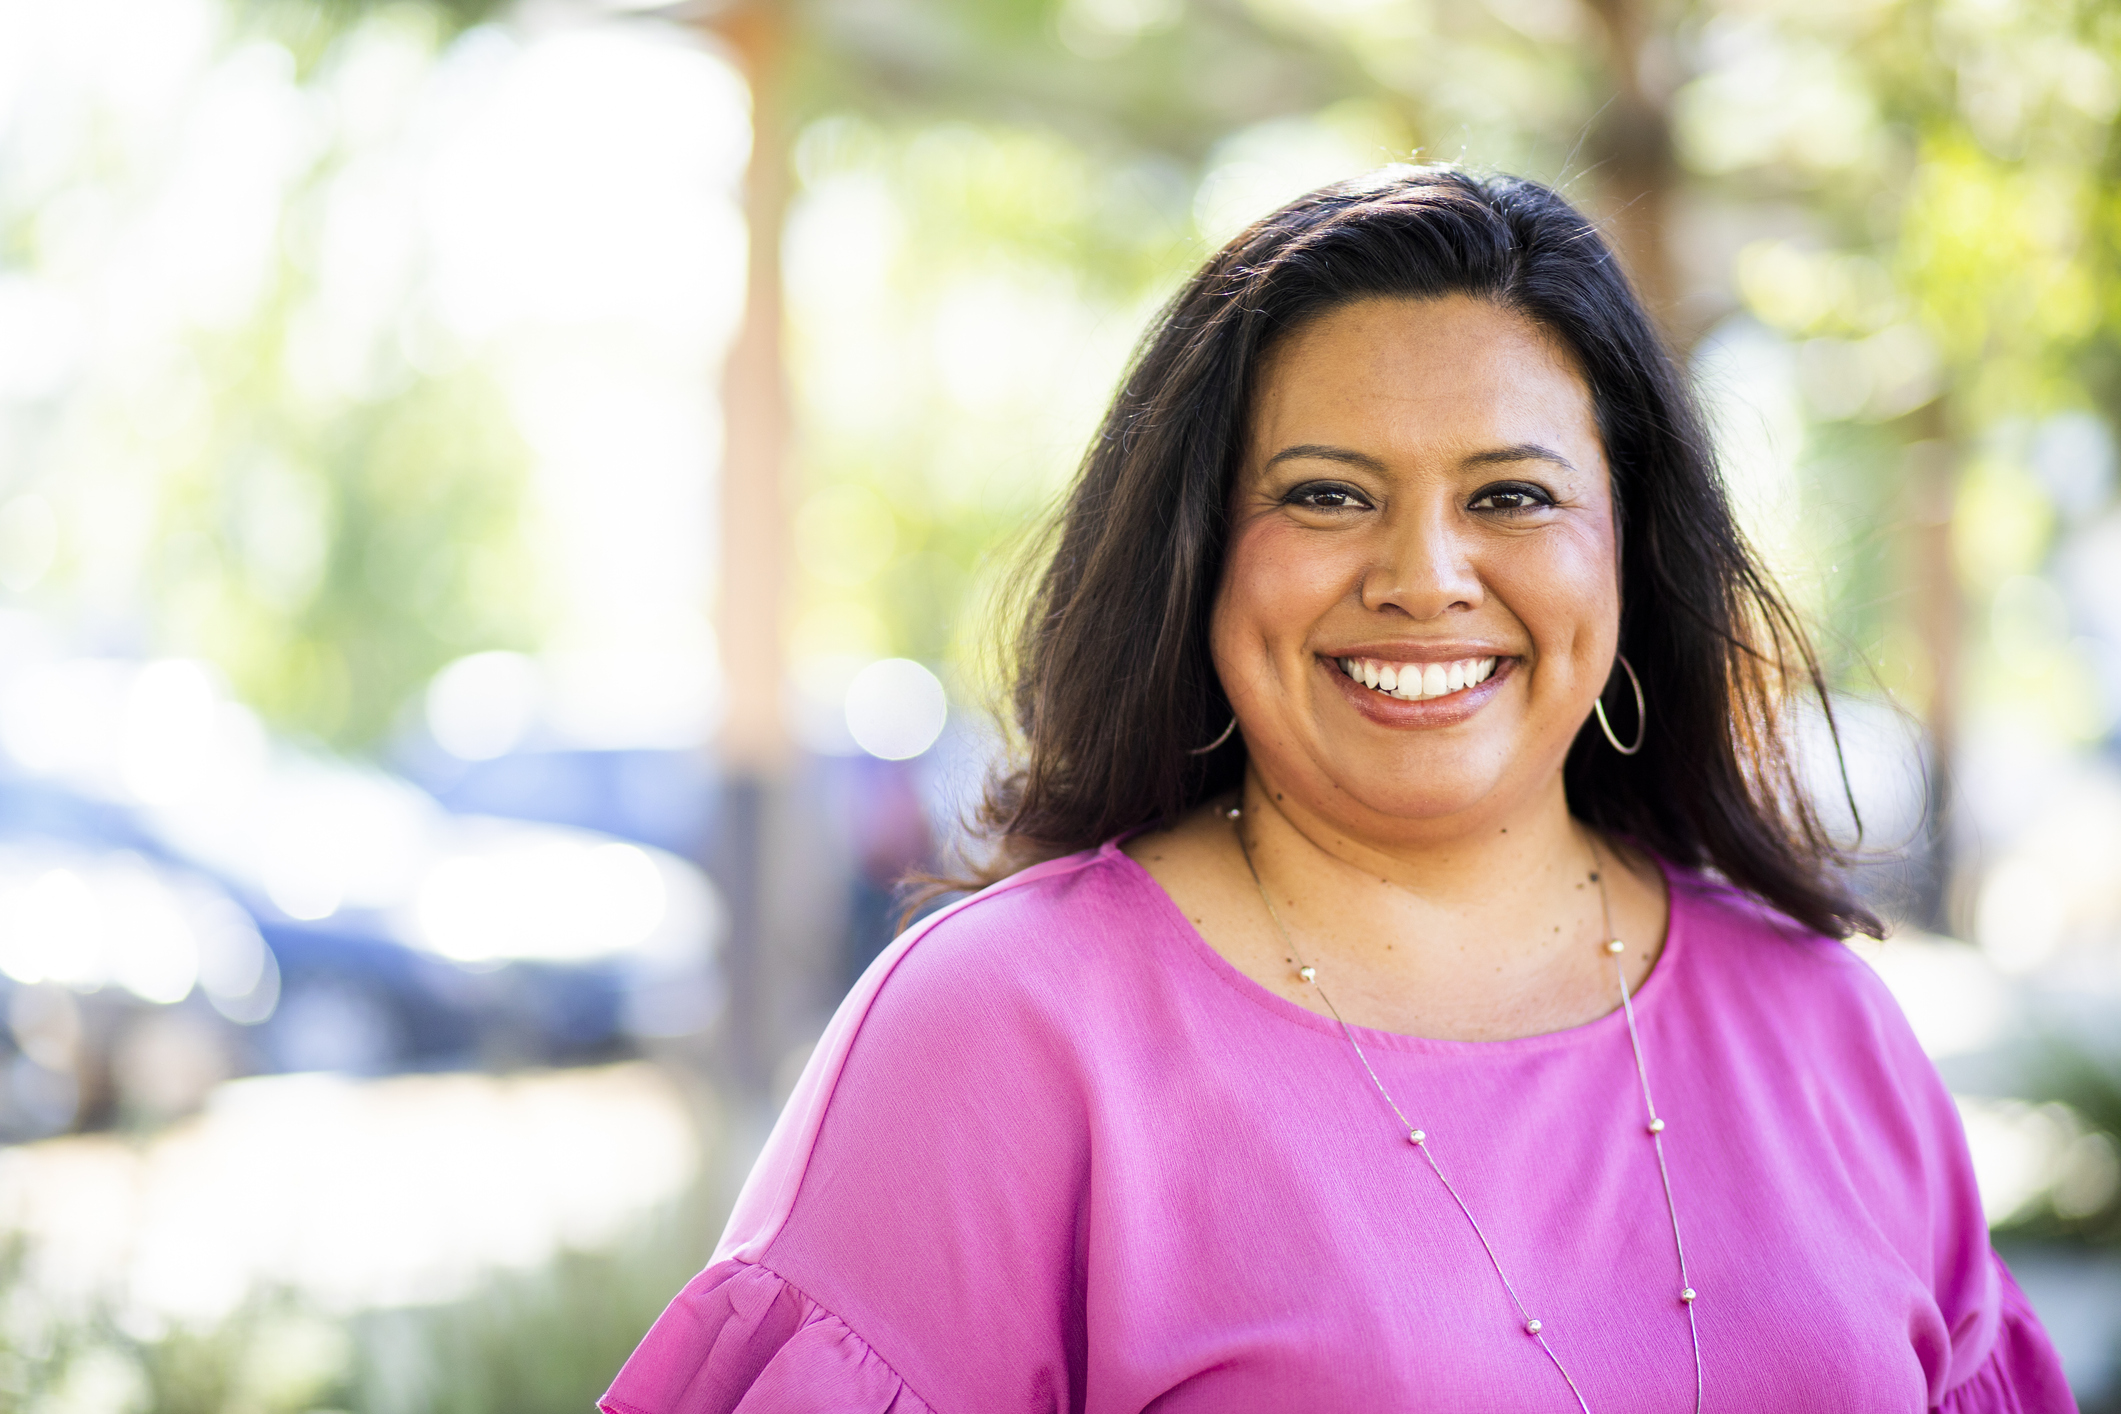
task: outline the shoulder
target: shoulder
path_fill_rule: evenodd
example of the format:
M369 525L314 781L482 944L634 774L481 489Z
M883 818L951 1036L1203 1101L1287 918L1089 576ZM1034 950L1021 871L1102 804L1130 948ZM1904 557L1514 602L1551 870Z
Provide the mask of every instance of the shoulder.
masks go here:
M1156 891L1141 869L1115 842L1031 866L944 910L912 929L903 941L933 965L949 962L979 966L1078 956L1083 949L1128 942L1142 930L1144 908Z
M1674 872L1673 921L1685 953L1679 1011L1727 1076L1773 1094L1776 1104L1811 1115L1848 1161L1859 1152L1867 1163L1897 1166L1905 1180L1920 1174L1957 1184L1966 1167L1964 1138L1955 1106L1892 992L1876 972L1845 943L1810 931L1726 884Z
M1786 1099L1842 1115L1849 1124L1920 1128L1948 1147L1962 1143L1955 1109L1894 995L1875 971L1844 942L1812 932L1726 883L1672 871L1672 925L1683 951L1681 1009L1731 1063L1776 1080Z
M1105 849L1037 865L922 923L895 942L861 978L821 1038L733 1208L714 1260L762 1264L842 1320L924 1393L1014 1387L1030 1368L1065 1369L1059 1346L1089 1165L1092 1074L1118 1012L1110 958L1137 936L1147 897L1125 858ZM935 1332L976 1328L992 1337L977 1351L939 1351ZM992 1398L966 1394L960 1407L993 1407Z
M1726 882L1667 866L1673 929L1680 932L1696 977L1720 989L1741 989L1761 997L1792 1021L1809 1017L1828 1024L1865 1016L1883 1025L1906 1029L1899 1006L1878 975L1845 943L1806 928Z
M982 1147L1007 1132L1038 1134L1045 1149L1081 1129L1083 1075L1126 975L1119 963L1130 949L1138 953L1147 914L1160 897L1125 857L1109 846L1031 867L925 920L893 942L858 981L822 1035L737 1203L717 1255L757 1260L783 1230L820 1157L860 1154L864 1164L889 1162L936 1172L939 1182L954 1170L961 1197L967 1173L989 1176L1002 1169L977 1162ZM1041 1150L1037 1162L1066 1167L1065 1155Z
M1747 1097L1753 1112L1807 1131L1853 1182L1874 1223L1944 1298L1976 1300L1986 1277L1987 1232L1957 1107L1880 975L1844 943L1808 931L1731 887L1694 876L1674 875L1673 914L1687 956L1677 1009L1698 1062L1724 1095Z
M927 1023L948 1019L995 1019L1000 1016L1079 1011L1091 1004L1141 952L1143 941L1168 905L1154 884L1114 844L1031 866L923 922L894 944L875 966L867 1027L909 1019Z

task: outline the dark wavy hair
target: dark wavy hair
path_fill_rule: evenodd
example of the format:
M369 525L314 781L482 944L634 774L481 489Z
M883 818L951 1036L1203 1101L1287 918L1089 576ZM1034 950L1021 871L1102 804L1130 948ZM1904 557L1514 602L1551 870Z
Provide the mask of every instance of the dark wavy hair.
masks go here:
M1613 254L1591 223L1554 191L1524 179L1399 165L1316 190L1259 221L1226 245L1175 295L1143 342L1045 541L1044 572L1027 571L1012 654L1015 755L989 782L977 825L992 851L967 883L990 882L1038 860L1093 846L1123 831L1170 821L1240 781L1246 756L1241 734L1198 756L1232 716L1211 662L1208 632L1257 371L1278 340L1330 310L1359 299L1475 296L1524 315L1567 346L1589 386L1612 477L1622 546L1620 647L1640 674L1651 701L1641 753L1622 757L1587 719L1564 761L1566 799L1578 818L1684 866L1712 870L1805 927L1837 938L1881 927L1845 885L1842 858L1801 788L1783 728L1785 705L1800 691L1827 701L1816 658L1799 622L1745 542L1728 505L1700 410ZM1624 730L1635 714L1625 680L1607 683L1608 712Z

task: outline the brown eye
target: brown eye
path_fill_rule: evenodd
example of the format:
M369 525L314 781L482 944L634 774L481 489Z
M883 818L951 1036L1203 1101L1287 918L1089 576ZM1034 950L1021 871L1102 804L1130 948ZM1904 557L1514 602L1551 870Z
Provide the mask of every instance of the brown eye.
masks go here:
M1353 488L1338 483L1306 483L1291 490L1284 498L1284 504L1317 510L1333 510L1359 508L1367 504Z
M1541 489L1527 483L1510 483L1486 488L1475 497L1470 504L1469 509L1514 513L1552 506L1553 500Z

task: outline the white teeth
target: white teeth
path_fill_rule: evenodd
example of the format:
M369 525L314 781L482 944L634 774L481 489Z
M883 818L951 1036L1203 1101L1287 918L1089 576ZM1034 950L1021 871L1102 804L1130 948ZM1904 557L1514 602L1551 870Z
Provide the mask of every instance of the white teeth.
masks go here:
M1370 688L1406 701L1419 701L1455 693L1483 682L1492 675L1498 660L1493 657L1459 660L1450 663L1400 664L1351 657L1337 660L1342 673Z

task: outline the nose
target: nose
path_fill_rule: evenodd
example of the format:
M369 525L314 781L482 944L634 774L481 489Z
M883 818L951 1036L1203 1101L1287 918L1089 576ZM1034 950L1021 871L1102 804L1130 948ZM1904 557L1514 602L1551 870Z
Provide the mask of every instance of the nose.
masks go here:
M1363 571L1357 592L1366 611L1402 615L1418 623L1479 607L1486 593L1475 564L1472 545L1456 529L1450 506L1430 506L1383 518L1376 553Z

